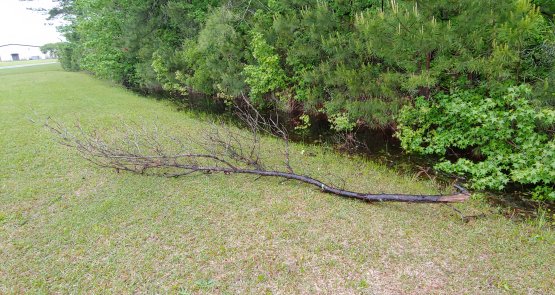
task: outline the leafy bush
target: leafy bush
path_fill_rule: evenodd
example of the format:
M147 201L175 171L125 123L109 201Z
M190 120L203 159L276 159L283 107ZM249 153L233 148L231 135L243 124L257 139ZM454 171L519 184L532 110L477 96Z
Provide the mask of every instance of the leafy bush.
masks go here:
M535 198L555 200L555 139L541 127L555 126L555 111L551 109L535 110L526 97L531 89L527 86L509 87L507 94L499 97L485 97L479 94L467 91L458 92L450 95L440 94L429 100L422 97L417 99L414 106L407 106L402 109L399 118L400 123L397 135L401 140L403 148L410 152L444 156L450 151L470 151L473 153L459 158L455 161L443 160L435 167L440 170L469 176L473 187L479 189L492 189L501 190L511 183L535 186Z
M261 33L255 32L253 35L251 43L252 53L257 63L256 65L249 65L245 66L244 71L246 77L245 81L250 87L251 98L255 99L266 93L270 93L277 90L285 88L286 84L286 77L284 72L279 63L279 56L275 52L274 48L267 43Z
M336 131L339 132L348 132L353 130L356 125L356 123L349 120L349 117L344 113L342 114L334 114L330 116L331 128Z

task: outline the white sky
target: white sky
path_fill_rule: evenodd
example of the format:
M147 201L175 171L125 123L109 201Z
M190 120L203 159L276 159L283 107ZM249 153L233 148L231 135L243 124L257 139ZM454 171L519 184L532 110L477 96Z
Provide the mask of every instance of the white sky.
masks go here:
M47 14L43 12L38 12L29 10L26 8L51 8L56 5L50 0L37 0L31 1L9 0L0 0L0 45L16 43L41 46L47 43L58 42L64 39L56 30L56 25L59 25L59 21L55 24L51 24L51 21L47 21Z

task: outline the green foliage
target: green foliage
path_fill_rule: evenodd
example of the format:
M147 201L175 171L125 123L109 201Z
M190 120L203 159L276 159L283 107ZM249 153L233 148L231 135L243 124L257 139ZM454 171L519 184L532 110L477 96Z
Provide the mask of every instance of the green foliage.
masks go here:
M332 129L338 132L347 132L353 130L357 123L351 122L347 114L343 113L337 113L339 114L334 114L330 115L330 121L332 124Z
M63 42L58 42L60 43L48 43L40 47L41 52L44 54L46 54L57 57L59 55L60 47L61 45L62 47Z
M311 125L310 121L310 117L308 114L304 114L300 116L299 117L299 121L300 121L298 125L294 127L294 131L295 130L301 133L306 133L308 129L309 129Z
M58 47L57 56L58 54L58 59L63 69L67 71L76 71L80 70L80 66L78 50L76 43L59 43Z
M286 84L286 77L284 72L279 63L279 57L275 52L274 48L267 43L261 33L255 32L252 37L251 46L253 56L256 62L256 65L249 65L245 66L244 71L246 77L245 82L249 85L250 89L251 99L260 98L263 94L273 92L277 90L285 88Z
M188 1L176 0L61 0L58 7L50 12L52 16L64 16L68 24L62 28L68 42L60 48L60 60L65 68L71 70L81 69L143 91L164 91L181 96L191 93L202 94L229 102L247 93L258 107L266 107L271 99L273 106L289 111L294 109L307 114L326 113L334 130L350 131L359 124L373 128L397 128L399 112L404 106L420 115L421 96L430 99L430 108L437 101L458 101L465 97L493 97L497 102L512 85L530 84L531 95L521 98L529 106L550 108L555 106L555 27L553 23L553 1L541 0L431 0L425 1L403 0L310 1L288 0L233 1L211 0ZM478 167L472 171L483 171L483 186L501 187L510 182L550 184L549 176L542 172L528 178L517 173L519 169L508 163L503 155L520 153L515 151L510 152L493 148L487 159L504 158L488 166L491 160L480 164L462 158L460 167ZM450 125L433 125L435 131L450 130L456 138L470 138L474 131L463 129L458 135ZM409 135L408 129L401 132L405 137L404 144L408 147L418 147L424 134ZM535 131L541 144L553 135L537 127ZM496 110L502 112L525 107L500 104ZM481 156L487 144L474 147L469 144L463 148L473 149ZM455 166L443 165L445 170L456 171ZM457 120L471 120L460 124L472 122L472 118L463 116ZM436 116L440 117L445 108L438 108ZM441 154L445 146L435 146ZM399 118L407 118L406 111ZM454 93L448 97L441 93Z
M555 16L555 2L551 0L534 0L533 3L539 6L542 13L546 14L547 17L553 17L554 14Z
M555 111L551 109L536 110L525 97L531 93L528 86L510 87L507 94L493 98L466 91L455 93L451 95L437 95L431 101L421 97L416 100L415 106L406 106L401 112L399 118L400 124L397 136L401 139L403 147L408 151L424 154L446 155L447 151L472 151L473 155L462 157L455 161L444 160L435 167L440 170L470 176L474 188L503 189L509 183L528 184L536 186L535 198L555 200L555 138L541 130L540 126L555 126Z
M420 95L430 96L443 91L462 87L476 89L484 94L499 95L509 86L525 82L533 85L536 100L548 105L553 101L551 93L555 91L553 69L555 58L555 46L552 29L538 8L527 0L475 0L459 1L431 0L422 3L408 0L386 1L373 0L357 1L244 1L209 0L189 2L176 0L78 0L65 0L52 13L70 14L70 24L65 28L68 39L74 46L79 67L102 77L110 78L132 87L147 88L160 88L179 93L191 91L223 97L232 97L249 92L253 99L260 99L268 94L287 93L286 97L300 103L306 111L319 112L324 105L336 113L348 112L350 116L372 127L395 126L394 118L402 105ZM542 9L549 6L538 0Z
M212 95L219 94L237 96L245 89L245 80L242 73L245 61L245 51L246 41L240 29L235 27L241 16L226 7L220 7L209 14L205 25L198 35L197 39L188 39L184 42L182 51L177 52L181 59L182 65L179 71L180 75L179 82L186 87L190 87L199 92Z
M301 136L302 139L306 139L309 134L311 130L311 126L312 126L309 115L305 113L306 114L299 115L298 120L294 121L294 130L297 135ZM301 151L301 154L304 155L305 151L303 151L305 150Z
M392 1L390 7L385 11L373 11L362 14L357 18L356 26L366 45L367 52L380 60L384 65L400 74L401 88L396 90L411 96L429 96L442 91L460 87L477 88L483 92L498 95L511 85L527 82L532 84L545 82L549 72L553 70L552 56L553 36L548 24L537 8L528 1L523 0L507 1L460 1L455 3L444 1L429 1L419 6L418 2ZM535 95L538 100L550 99L550 95L544 96Z

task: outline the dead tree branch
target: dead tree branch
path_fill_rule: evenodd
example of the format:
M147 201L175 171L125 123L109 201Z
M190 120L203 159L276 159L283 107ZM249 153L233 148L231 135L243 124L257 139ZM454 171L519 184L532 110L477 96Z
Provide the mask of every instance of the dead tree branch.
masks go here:
M223 124L215 124L204 134L204 138L199 141L192 135L182 139L160 134L160 130L156 128L152 131L127 124L122 124L121 133L113 136L111 142L105 133L102 137L98 131L87 131L79 124L70 129L58 122L49 119L45 124L46 128L56 135L62 145L75 149L85 159L98 166L135 173L171 177L178 177L196 173L250 174L260 177L277 177L298 181L315 186L322 191L340 196L368 201L423 202L427 203L442 202L440 203L463 202L469 198L469 194L465 193L450 195L373 194L351 191L329 185L313 177L295 173L291 164L289 138L286 130L277 119L269 119L264 117L245 100L244 108L237 108L237 113L246 125L248 132ZM262 148L261 140L263 134L271 134L280 139L284 150L281 152L284 158L281 167L269 168L261 152Z

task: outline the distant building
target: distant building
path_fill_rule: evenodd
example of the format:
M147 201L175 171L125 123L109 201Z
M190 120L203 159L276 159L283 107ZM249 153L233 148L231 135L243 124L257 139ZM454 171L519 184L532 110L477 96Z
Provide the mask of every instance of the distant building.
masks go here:
M51 57L42 53L39 46L28 45L18 44L7 44L5 45L0 45L0 61L6 61L29 60L47 59Z

